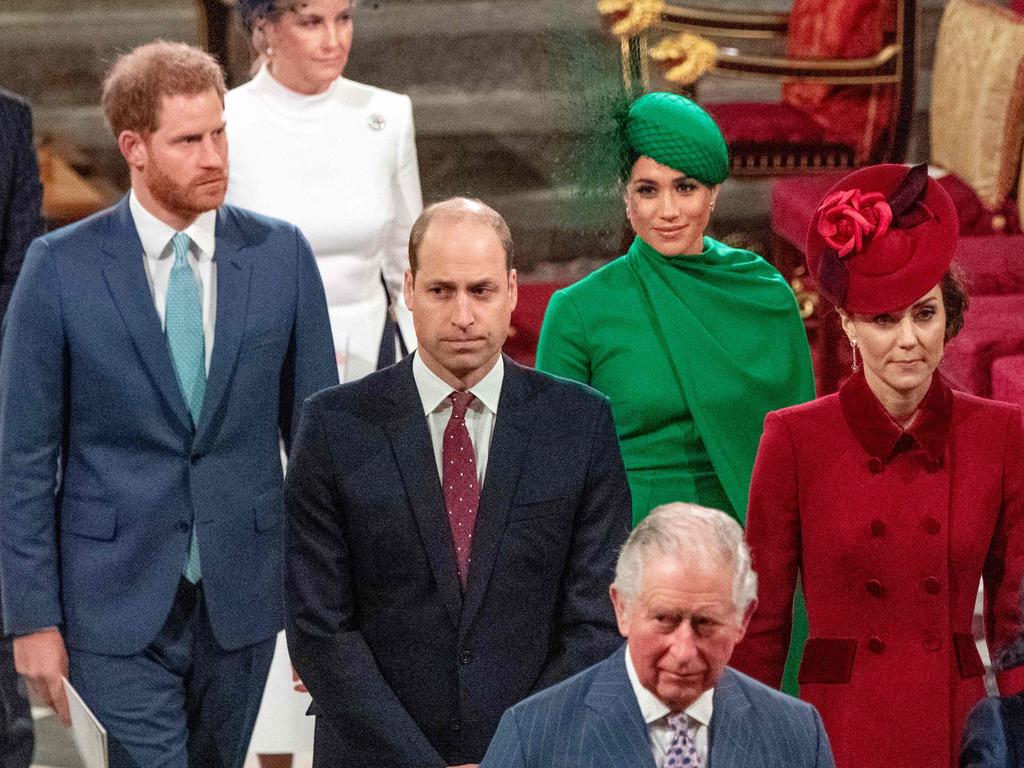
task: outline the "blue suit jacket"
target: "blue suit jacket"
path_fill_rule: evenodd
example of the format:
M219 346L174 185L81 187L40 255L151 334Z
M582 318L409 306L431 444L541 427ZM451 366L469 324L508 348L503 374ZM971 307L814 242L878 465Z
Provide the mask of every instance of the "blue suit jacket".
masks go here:
M627 674L623 646L614 655L559 685L528 698L504 714L481 768L623 768L655 768L646 726ZM707 768L830 768L835 765L820 716L812 706L775 691L728 667L715 685L709 737L710 753Z
M42 191L37 160L33 144L32 121L29 105L19 97L0 89L0 319L4 315L26 251L31 241L42 233L41 205Z
M337 381L323 287L311 251L296 227L225 205L216 213L216 336L202 411L195 428L178 385L145 272L143 252L126 198L116 206L33 242L10 303L0 361L0 570L5 628L18 635L51 625L62 626L68 646L96 653L126 655L140 651L155 637L168 614L186 558L191 524L196 523L209 616L218 642L228 650L268 639L282 627L283 507L279 433L288 438L304 397Z
M608 401L591 389L505 361L505 372L473 537L472 561L465 590L461 588L434 452L409 358L394 366L317 395L306 406L289 467L286 495L289 515L288 562L289 650L318 710L314 765L419 768L480 762L503 712L513 703L606 657L620 642L607 593L617 553L627 535L632 505Z

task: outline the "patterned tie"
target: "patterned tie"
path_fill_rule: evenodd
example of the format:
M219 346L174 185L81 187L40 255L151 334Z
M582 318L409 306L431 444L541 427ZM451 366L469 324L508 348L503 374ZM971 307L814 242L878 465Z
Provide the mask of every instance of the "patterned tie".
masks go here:
M684 712L669 714L667 719L673 735L672 741L667 752L664 768L704 768L705 761L696 748L696 736L697 724L690 719Z
M466 584L471 556L472 536L479 502L480 490L477 478L475 455L465 420L465 415L469 405L475 398L470 392L453 392L448 396L452 403L452 411L443 436L442 462L443 490L453 542L455 546L459 576L463 586Z
M206 388L205 349L199 284L188 260L188 253L191 240L184 232L177 232L170 241L175 259L171 270L166 299L165 324L167 342L180 388L192 418L193 425L197 424L202 406ZM182 574L192 583L197 583L201 577L201 573L195 528L193 524L188 557Z

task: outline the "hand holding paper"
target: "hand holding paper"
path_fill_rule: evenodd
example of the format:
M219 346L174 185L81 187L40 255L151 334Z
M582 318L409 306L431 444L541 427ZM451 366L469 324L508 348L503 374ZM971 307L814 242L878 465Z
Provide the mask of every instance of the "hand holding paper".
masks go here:
M13 650L16 670L26 681L43 702L52 708L65 726L71 725L67 700L62 681L68 674L68 657L62 636L57 628L46 628L24 636L15 637L13 641Z

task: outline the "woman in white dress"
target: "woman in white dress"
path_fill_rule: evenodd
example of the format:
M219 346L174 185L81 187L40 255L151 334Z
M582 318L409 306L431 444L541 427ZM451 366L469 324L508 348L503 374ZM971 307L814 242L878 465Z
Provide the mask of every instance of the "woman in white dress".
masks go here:
M405 349L415 348L415 335L402 292L409 232L422 207L410 98L342 78L353 37L352 0L239 0L238 7L263 61L252 80L226 94L226 112L230 167L227 202L295 223L310 242L323 278L341 382L354 380L396 359L395 320ZM292 755L312 752L313 718L305 715L311 700L292 672L281 632L250 749L265 768L292 765Z
M415 148L411 101L409 97L342 78L353 36L351 0L239 0L240 11L264 60L252 80L226 94L226 109L230 172L227 202L295 223L309 240L319 265L327 298L341 382L354 380L377 369L389 300L407 350L416 346L411 318L402 296L403 274L408 265L407 242L411 226L423 207ZM385 348L384 361L394 356Z

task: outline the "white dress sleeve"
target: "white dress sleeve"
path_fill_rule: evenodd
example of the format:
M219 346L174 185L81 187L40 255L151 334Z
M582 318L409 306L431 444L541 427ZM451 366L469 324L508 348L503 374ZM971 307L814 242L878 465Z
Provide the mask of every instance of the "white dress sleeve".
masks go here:
M414 125L411 99L404 95L398 117L401 123L398 140L398 155L392 189L394 197L395 215L382 252L382 271L395 308L398 324L407 348L412 351L417 345L411 314L406 305L403 292L404 273L408 267L408 239L413 223L422 211L423 205L415 142Z

